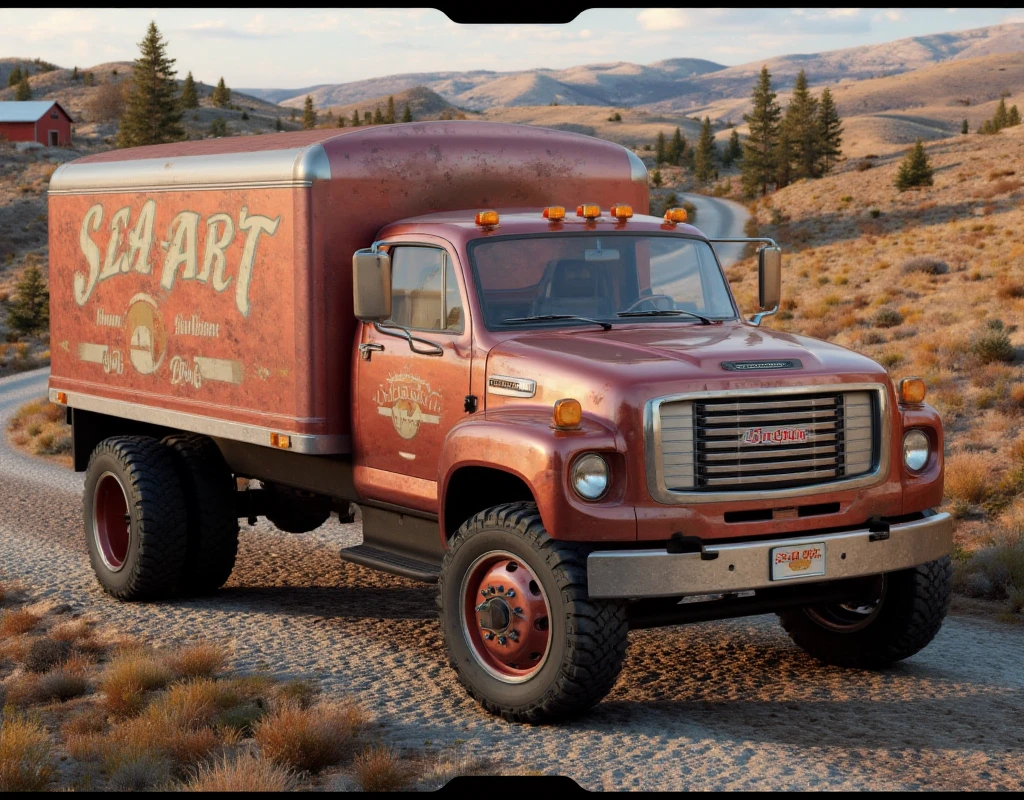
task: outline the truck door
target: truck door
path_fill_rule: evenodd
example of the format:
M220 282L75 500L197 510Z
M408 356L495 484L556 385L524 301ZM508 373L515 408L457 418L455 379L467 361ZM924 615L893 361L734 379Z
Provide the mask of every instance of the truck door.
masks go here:
M428 511L437 512L438 463L443 441L449 429L466 415L466 399L470 386L471 334L456 255L443 247L406 243L389 246L392 266L392 317L385 325L361 324L353 401L353 438L357 489L364 497ZM411 347L402 328L415 338Z

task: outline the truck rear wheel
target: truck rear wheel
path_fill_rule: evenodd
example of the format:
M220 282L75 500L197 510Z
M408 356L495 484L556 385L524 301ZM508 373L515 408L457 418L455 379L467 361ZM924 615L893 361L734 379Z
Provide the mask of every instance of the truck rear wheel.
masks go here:
M577 715L599 701L612 689L621 669L627 644L628 622L623 604L588 599L586 581L586 550L576 545L551 539L545 531L534 503L518 502L493 507L474 516L456 532L444 557L439 580L438 604L445 644L451 664L468 693L490 712L511 721L535 723Z
M84 493L84 524L91 563L101 586L110 594L122 600L147 600L170 595L176 588L186 559L187 527L184 495L169 448L151 437L121 436L105 439L93 451L86 471Z
M952 563L947 556L910 569L880 576L872 596L851 601L784 611L778 614L783 626L793 641L810 655L827 664L857 668L879 668L910 657L930 643L939 630L949 608L952 588Z
M218 448L208 437L194 434L175 434L163 440L173 454L184 493L187 517L187 546L185 563L179 584L180 593L191 595L208 593L217 590L226 582L234 567L237 552L239 528L235 500L235 481Z

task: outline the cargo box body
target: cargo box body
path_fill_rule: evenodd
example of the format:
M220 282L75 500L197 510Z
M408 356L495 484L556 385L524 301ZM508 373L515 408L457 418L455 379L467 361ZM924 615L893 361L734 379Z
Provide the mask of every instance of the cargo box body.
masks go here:
M350 371L353 333L351 263L353 251L370 245L384 224L434 211L539 207L581 198L607 206L618 201L646 207L646 171L637 157L617 145L577 135L522 126L471 122L432 122L340 130L323 130L180 143L97 154L59 167L50 183L51 390L66 393L72 407L268 446L271 433L288 434L297 453L346 453L350 447Z

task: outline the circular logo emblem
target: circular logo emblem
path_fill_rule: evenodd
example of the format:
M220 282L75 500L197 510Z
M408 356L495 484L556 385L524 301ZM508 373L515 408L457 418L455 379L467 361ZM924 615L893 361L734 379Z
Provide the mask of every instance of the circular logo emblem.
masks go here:
M416 435L422 420L422 413L418 403L408 398L396 401L392 407L391 418L396 431L403 439L411 439Z
M146 294L138 294L130 301L126 317L129 340L129 359L136 370L142 374L151 374L157 370L166 354L167 334L160 312L155 301Z

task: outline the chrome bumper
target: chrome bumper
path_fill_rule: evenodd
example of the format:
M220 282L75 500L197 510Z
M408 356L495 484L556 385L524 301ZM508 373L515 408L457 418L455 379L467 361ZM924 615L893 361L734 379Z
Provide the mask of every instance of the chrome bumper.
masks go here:
M950 514L941 513L915 521L891 525L886 539L865 529L823 535L755 542L704 546L703 552L671 554L662 549L646 549L594 552L589 555L587 564L589 597L594 598L636 598L685 596L762 589L773 586L821 582L871 575L905 569L937 559L952 552L953 527ZM826 575L771 581L770 551L779 546L796 546L825 542Z

